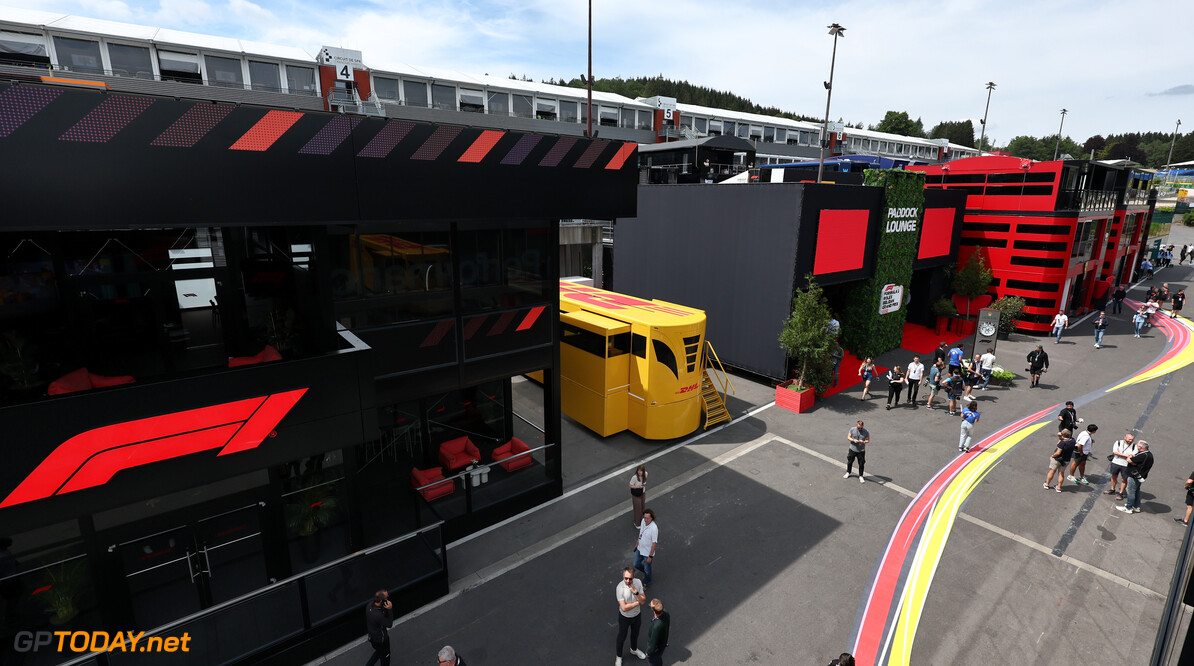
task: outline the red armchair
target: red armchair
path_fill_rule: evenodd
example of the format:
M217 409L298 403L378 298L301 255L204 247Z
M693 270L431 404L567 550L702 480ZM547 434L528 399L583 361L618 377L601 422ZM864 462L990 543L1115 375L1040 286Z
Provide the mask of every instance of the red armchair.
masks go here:
M91 373L85 368L81 368L59 378L50 384L47 390L48 395L57 395L113 386L135 383L135 379L131 376L104 376Z
M228 362L228 367L232 368L280 360L283 358L276 348L266 344L262 351L252 356L242 357L229 357Z
M519 438L515 437L502 446L495 449L492 455L492 459L507 471L512 471L529 465L534 461L530 455L526 455L508 460L514 456L531 450L529 446Z
M480 452L468 436L464 436L444 442L440 446L438 460L449 470L453 470L470 465L472 461L481 459Z
M453 493L455 489L455 481L444 478L442 469L438 468L423 470L412 468L411 473L411 482L412 488L418 490L425 500L430 501ZM434 484L420 490L418 488Z

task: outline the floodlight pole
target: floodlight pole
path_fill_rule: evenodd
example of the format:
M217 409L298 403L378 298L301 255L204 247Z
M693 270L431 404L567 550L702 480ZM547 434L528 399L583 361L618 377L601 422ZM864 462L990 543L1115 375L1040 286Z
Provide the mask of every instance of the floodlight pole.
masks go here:
M1181 123L1180 118L1177 122L1173 136L1171 140L1171 144L1166 163L1167 170L1171 175L1172 171L1172 156L1176 140Z
M829 81L824 84L827 90L827 100L824 125L822 131L817 179L817 183L822 183L825 155L825 150L829 141L829 117L833 78L836 54L836 43L839 36L844 37L845 28L835 23L829 26L829 34L834 37Z
M592 88L593 84L592 63L592 0L588 1L588 59L587 88L586 117L586 137L592 139Z
M983 152L983 147L985 140L985 132L992 91L996 88L996 84L993 82L989 82L985 85L988 91L988 97L984 114L984 116L981 122L982 126L978 148L979 157Z
M1060 140L1062 129L1064 125L1064 119L1067 113L1068 113L1067 109L1063 108L1060 113L1061 113L1061 125L1059 126L1059 130L1056 143L1055 144L1055 149L1053 157L1053 160L1056 160L1058 156Z

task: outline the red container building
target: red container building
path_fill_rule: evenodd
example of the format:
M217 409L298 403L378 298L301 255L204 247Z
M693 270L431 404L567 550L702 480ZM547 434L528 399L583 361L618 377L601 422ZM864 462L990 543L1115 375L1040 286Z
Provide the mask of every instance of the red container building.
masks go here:
M1007 156L987 156L956 160L947 164L906 167L926 173L926 189L963 190L968 193L957 265L962 266L977 252L992 270L994 297L1019 296L1027 302L1020 330L1046 332L1054 315L1061 309L1074 316L1100 307L1116 283L1130 281L1139 262L1155 202L1155 193L1145 188L1146 175L1129 167L1079 160L1039 162Z

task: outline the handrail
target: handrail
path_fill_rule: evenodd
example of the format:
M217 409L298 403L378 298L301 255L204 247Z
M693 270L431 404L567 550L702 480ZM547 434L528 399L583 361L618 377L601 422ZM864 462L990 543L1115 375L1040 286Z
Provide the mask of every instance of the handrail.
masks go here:
M482 463L478 462L478 466L483 467L490 467L500 462L505 462L517 458L527 456L557 445L556 443L549 443L542 446L511 456L500 461L491 461L488 463ZM462 479L466 476L470 475L473 471L466 468L465 470L454 475L439 479L425 485L415 488L415 491L421 491L430 487L439 485L449 480Z
M1189 626L1183 631L1179 625L1181 617L1184 613L1184 598L1191 576L1191 564L1194 560L1194 531L1186 528L1175 566L1165 606L1158 629L1149 666L1160 666L1187 661L1179 659L1183 656L1182 645L1177 643L1178 638L1189 631ZM1177 654L1172 653L1176 648Z
M707 350L705 355L706 363L706 369L709 369L708 360L711 355L717 369L714 374L722 388L722 394L737 394L732 383L711 342L706 339L705 342Z

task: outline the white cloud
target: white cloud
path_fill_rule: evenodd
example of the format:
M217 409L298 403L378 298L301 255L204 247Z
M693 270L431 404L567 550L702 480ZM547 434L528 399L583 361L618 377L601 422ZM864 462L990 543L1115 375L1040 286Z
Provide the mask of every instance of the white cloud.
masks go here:
M270 11L254 3L247 0L229 0L228 7L233 14L245 21L252 22L269 23L277 20L274 14Z
M189 26L199 26L210 23L215 19L215 14L210 4L201 0L160 0L159 8L152 15L152 20L163 27ZM232 35L218 35L227 37Z
M80 8L89 15L117 21L128 21L132 19L134 13L126 3L119 0L79 0Z

